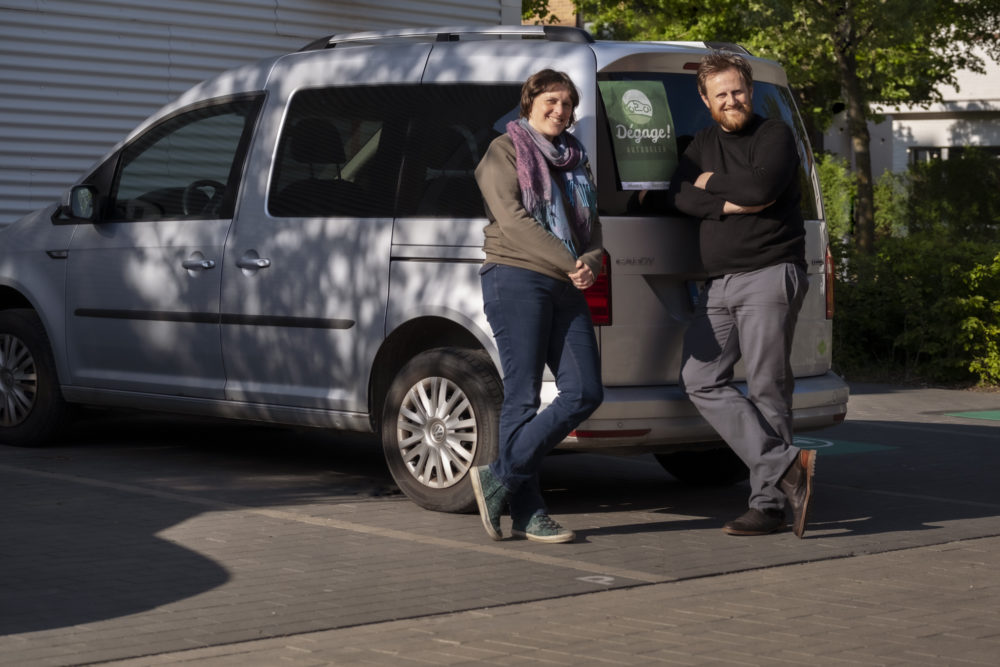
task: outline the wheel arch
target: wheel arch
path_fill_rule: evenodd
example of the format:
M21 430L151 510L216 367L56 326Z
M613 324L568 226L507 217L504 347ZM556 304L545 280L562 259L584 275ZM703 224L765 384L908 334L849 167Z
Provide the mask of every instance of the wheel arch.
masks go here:
M0 285L0 310L6 310L14 308L28 308L37 311L33 303L20 291L8 285Z
M373 429L376 433L380 429L381 409L393 380L407 362L422 352L439 347L455 347L486 352L498 368L496 351L492 345L487 345L469 328L444 317L428 315L409 320L397 327L386 337L373 362L368 391L369 417Z
M0 336L3 340L5 355L0 361L4 377L3 385L0 389L0 437L4 444L19 446L33 446L44 445L61 432L66 425L69 415L68 405L62 395L58 371L46 326L39 311L21 294L0 289Z
M0 310L21 309L28 309L33 311L41 321L53 355L56 373L62 382L67 376L68 368L64 354L64 346L58 343L63 339L64 329L64 323L59 319L51 321L45 309L39 306L34 299L16 285L6 284L0 284Z

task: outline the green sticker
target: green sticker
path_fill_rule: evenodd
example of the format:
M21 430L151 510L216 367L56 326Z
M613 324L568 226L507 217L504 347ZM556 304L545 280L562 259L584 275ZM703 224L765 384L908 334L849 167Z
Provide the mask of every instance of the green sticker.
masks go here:
M660 82L644 81L603 81L599 84L608 118L616 162L623 190L661 190L667 188L678 161L675 131L664 87Z

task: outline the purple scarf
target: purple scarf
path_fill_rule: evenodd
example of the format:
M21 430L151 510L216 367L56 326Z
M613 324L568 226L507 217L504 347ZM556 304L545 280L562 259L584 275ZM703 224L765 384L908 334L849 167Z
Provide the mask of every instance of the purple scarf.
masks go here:
M560 239L575 258L579 256L577 248L584 249L589 245L592 225L597 216L596 190L589 176L586 153L579 141L569 133L562 133L553 143L531 127L524 118L507 123L506 129L515 147L518 180L525 209L550 233ZM561 196L553 196L554 187L565 194L568 210Z

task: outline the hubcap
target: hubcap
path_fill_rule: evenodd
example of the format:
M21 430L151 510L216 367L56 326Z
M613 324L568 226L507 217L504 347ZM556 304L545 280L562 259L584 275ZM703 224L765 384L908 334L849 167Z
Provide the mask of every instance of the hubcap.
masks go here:
M21 340L9 334L2 334L0 338L0 426L7 427L16 426L26 419L34 403L37 387L37 378L35 364L30 352Z
M425 486L432 488L447 488L459 482L471 466L477 445L477 422L475 413L465 393L453 382L444 377L425 378L410 388L402 402L397 421L397 439L402 459L411 475Z

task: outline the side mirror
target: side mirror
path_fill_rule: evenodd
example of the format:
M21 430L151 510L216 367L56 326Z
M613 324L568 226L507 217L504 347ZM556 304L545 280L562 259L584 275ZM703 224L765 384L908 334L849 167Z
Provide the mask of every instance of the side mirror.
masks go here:
M98 196L97 189L91 185L77 185L70 190L69 197L68 213L72 218L84 220L93 222L96 218L97 212L96 204Z

